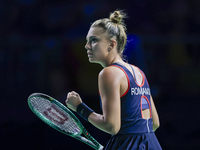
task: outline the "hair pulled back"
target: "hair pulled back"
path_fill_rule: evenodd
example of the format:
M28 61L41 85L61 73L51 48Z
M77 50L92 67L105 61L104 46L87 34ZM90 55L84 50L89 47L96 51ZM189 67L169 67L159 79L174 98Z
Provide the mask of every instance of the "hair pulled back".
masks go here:
M118 53L122 56L122 54L124 50L126 43L127 39L126 30L126 26L124 22L124 18L126 18L126 14L121 10L117 10L110 14L109 18L100 19L94 22L91 26L92 27L102 27L107 35L109 40L114 37L116 38L117 44L117 49Z

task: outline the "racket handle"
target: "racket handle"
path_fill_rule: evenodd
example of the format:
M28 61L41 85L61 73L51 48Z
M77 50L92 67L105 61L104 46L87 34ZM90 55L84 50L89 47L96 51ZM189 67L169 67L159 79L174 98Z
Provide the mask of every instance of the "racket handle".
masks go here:
M104 147L101 145L98 150L103 150Z
M84 130L82 131L85 136L89 139L90 139L93 144L93 146L94 144L97 149L98 150L104 149L103 148L103 146L98 142L88 133L86 129L82 129Z
M86 137L79 136L75 136L75 138L79 140L85 142L83 143L87 144L96 150L103 150L104 147L100 144L97 145L92 142L94 141L91 141L85 138Z

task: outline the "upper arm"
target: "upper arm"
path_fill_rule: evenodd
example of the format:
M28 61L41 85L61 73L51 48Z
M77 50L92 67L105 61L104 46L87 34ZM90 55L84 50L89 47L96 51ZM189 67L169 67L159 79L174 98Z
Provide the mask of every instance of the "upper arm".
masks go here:
M120 128L121 124L120 99L120 87L122 78L121 72L115 67L107 67L100 72L99 77L99 90L102 102L102 106L103 112L104 121L111 127L114 133L118 132Z

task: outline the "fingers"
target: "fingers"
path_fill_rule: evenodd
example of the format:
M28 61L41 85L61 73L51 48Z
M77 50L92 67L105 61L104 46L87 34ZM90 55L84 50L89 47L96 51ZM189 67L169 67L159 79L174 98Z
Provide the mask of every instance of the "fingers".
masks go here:
M68 108L73 109L71 110L76 111L77 106L81 103L82 103L82 101L79 95L79 94L74 91L72 91L67 94L67 98L66 98L65 102Z
M65 103L67 104L68 99L71 97L71 93L70 91L67 95L67 97Z
M79 97L79 94L74 91L70 92L67 94L66 102L65 100L66 104L68 100L68 99L74 97Z
M79 94L74 91L73 91L69 93L73 94L71 95L76 95L77 96Z
M74 91L71 92L70 91L67 95L67 98L73 96L79 96L79 94Z

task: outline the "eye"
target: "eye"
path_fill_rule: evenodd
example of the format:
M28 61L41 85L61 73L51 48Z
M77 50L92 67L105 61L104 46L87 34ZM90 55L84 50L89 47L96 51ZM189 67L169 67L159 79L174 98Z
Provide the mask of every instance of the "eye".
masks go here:
M97 41L97 39L96 38L92 38L91 40L90 38L90 43L96 43Z
M92 39L92 42L97 42L97 39Z

